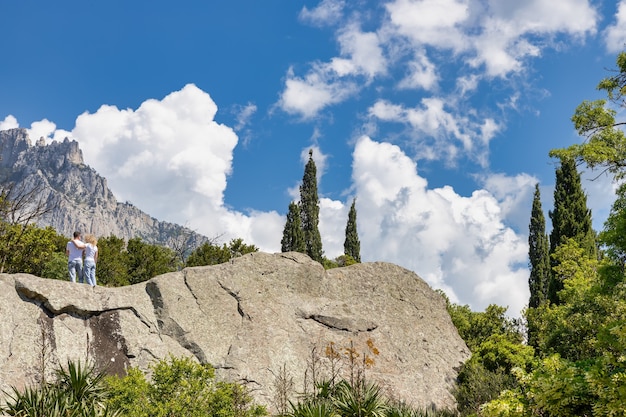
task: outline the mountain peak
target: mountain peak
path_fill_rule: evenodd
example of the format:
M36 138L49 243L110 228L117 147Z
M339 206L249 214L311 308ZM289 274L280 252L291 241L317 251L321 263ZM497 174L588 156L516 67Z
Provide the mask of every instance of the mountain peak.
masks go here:
M76 230L103 236L114 235L127 240L138 236L148 243L168 245L174 237L186 236L194 243L206 241L207 238L181 226L158 220L130 204L119 203L107 185L106 179L98 174L95 170L84 163L83 154L77 141L66 138L62 141L54 141L46 144L45 138L40 138L33 147L26 128L0 131L0 182L5 183L10 182L25 190L37 188L42 190L40 196L54 209L39 219L38 224L42 226L51 226L61 234L69 236Z

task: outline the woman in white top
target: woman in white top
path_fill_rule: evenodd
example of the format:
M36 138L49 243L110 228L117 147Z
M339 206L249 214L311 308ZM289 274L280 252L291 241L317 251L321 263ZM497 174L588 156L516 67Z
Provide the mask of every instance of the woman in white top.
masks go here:
M97 240L94 235L89 234L85 236L85 242L86 242L84 251L85 255L83 271L85 277L86 283L94 287L96 286L96 264L98 256Z

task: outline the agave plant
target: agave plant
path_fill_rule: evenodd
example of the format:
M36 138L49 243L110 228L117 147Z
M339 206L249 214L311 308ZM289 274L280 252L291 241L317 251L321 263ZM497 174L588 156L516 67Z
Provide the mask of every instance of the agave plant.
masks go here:
M332 404L327 400L319 398L313 398L296 404L291 403L291 412L287 414L290 417L342 417L335 412Z
M11 393L7 394L8 399L2 411L9 416L22 417L115 417L120 414L110 409L106 403L107 394L102 384L104 376L104 372L96 372L95 367L91 365L84 366L79 363L68 361L67 369L62 367L56 371L56 381L36 387L28 387L21 392L13 387Z
M354 385L342 380L336 387L336 393L333 399L333 403L338 414L343 417L386 417L388 408L386 400L382 393L381 389L378 385L367 383L364 381L357 381Z

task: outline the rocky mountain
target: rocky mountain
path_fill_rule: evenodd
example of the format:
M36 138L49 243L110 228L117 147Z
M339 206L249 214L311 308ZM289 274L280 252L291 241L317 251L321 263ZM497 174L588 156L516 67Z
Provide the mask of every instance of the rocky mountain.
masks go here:
M113 235L126 239L139 237L150 243L171 244L172 240L184 238L192 246L205 241L205 237L178 225L157 220L131 204L118 202L108 186L106 179L84 163L82 152L77 142L66 139L61 142L55 141L47 145L42 137L33 145L25 129L11 129L0 132L0 183L13 182L17 188L24 190L38 189L39 198L53 209L37 220L40 226L51 226L64 236L70 236L76 230L94 234L99 237Z
M290 252L279 254L252 253L220 265L190 268L160 276L133 286L118 288L91 287L64 281L48 280L25 274L0 274L0 378L0 390L17 387L48 377L52 369L68 359L89 360L112 373L123 374L129 365L146 370L154 360L172 355L184 355L215 366L218 376L247 385L256 399L272 408L275 403L276 382L281 375L293 378L294 388L288 392L292 399L305 390L315 367L318 377L329 376L332 351L345 359L334 363L344 376L351 370L345 349L352 348L360 355L355 362L361 367L364 358L369 358L365 377L381 384L389 396L416 406L451 407L455 401L450 392L460 366L471 354L448 316L444 299L413 272L388 263L367 263L327 270L303 254Z

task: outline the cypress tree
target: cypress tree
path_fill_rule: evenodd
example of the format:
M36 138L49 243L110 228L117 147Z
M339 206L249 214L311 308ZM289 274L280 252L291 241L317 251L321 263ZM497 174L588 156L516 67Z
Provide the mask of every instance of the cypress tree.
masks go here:
M545 218L541 203L539 185L536 183L529 227L529 235L528 239L529 247L529 264L530 268L529 285L530 294L528 311L526 316L527 320L527 337L528 345L536 348L538 344L537 339L539 323L541 318L534 314L534 309L546 303L548 299L548 289L551 277L551 268L549 250L549 240L545 230Z
M357 230L357 215L355 205L355 200L354 198L348 215L348 219L345 231L344 252L345 254L350 256L357 262L361 262L360 255L360 243Z
M316 166L312 157L313 151L309 150L309 159L305 167L302 183L300 187L300 211L307 255L309 255L312 259L322 263L323 252L322 247L321 236L318 228L319 218L319 202L317 189Z
M306 249L303 231L301 225L301 216L299 207L296 203L292 201L289 206L286 222L283 233L283 236L281 240L281 251L284 252L295 251L305 253Z
M585 253L590 257L597 257L597 252L595 238L595 233L592 228L591 212L587 207L587 198L582 188L580 178L573 159L565 157L561 159L561 165L556 171L556 179L554 195L554 210L549 212L553 227L550 236L550 255L554 253L557 247L571 238L577 241L580 247L585 249ZM551 276L548 291L548 298L553 303L559 303L557 294L563 287L563 283ZM553 269L557 264L555 260L551 260L551 265Z
M529 246L530 275L529 280L530 297L529 302L529 308L535 308L546 302L548 295L548 288L550 277L550 271L549 240L545 230L545 217L541 205L539 185L536 183L530 219L528 240Z

